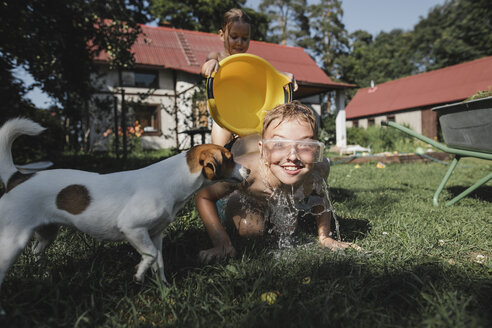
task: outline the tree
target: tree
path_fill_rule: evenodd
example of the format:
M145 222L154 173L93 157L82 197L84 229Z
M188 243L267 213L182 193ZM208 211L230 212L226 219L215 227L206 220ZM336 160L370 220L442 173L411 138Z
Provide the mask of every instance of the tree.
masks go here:
M338 77L339 73L335 66L335 59L342 54L347 53L349 44L345 27L342 21L343 13L340 0L322 0L318 3L308 7L309 17L312 39L306 43L309 48L319 59L324 70L331 76Z
M351 47L348 52L339 56L335 60L335 65L339 70L340 73L339 78L345 82L355 84L361 87L369 87L372 81L377 84L416 73L416 67L412 59L412 33L403 31L399 29L395 29L390 32L382 32L373 39L371 34L365 31L359 30L353 33L349 37ZM348 94L352 95L356 92L354 90Z
M269 27L269 33L267 33L267 39L269 42L281 44L285 45L287 43L288 33L288 27L291 16L293 11L291 6L292 0L263 0L259 6L260 11L265 12L268 16L270 22Z
M34 107L30 101L25 99L25 96L28 91L21 81L15 78L12 73L14 64L8 59L3 56L0 59L0 98L2 102L2 110L0 113L0 126L8 119L19 116L26 116Z
M350 46L349 51L335 59L335 66L339 68L341 80L350 83L354 83L361 87L369 87L371 80L377 84L414 74L453 65L485 56L492 55L492 5L491 1L477 0L472 1L460 0L451 0L440 6L434 7L425 18L421 18L412 31L404 31L397 29L390 32L382 32L374 38L368 33L364 31L356 31L349 36Z
M420 20L414 28L415 37L412 46L416 49L414 57L417 64L424 70L431 70L448 66L486 56L492 55L492 2L488 0L449 0L441 6L436 6L431 10L426 18Z
M221 26L222 18L225 12L232 8L239 8L245 11L250 17L252 21L251 38L254 40L264 41L268 25L267 16L261 13L256 12L252 9L244 7L246 0L184 0L180 1L168 0L149 0L150 6L150 13L159 20L159 25L169 25L178 28L213 33L217 33Z
M300 46L305 46L305 40L310 39L310 29L309 18L307 15L307 0L263 0L259 6L260 11L265 12L268 16L270 22L267 37L267 41L284 45L289 44Z
M140 31L139 23L145 21L144 0L110 0L102 2L95 0L54 0L50 1L38 0L5 0L0 5L0 53L4 62L24 67L33 77L42 89L61 104L72 129L77 130L85 123L83 119L86 114L86 105L94 90L91 81L91 76L98 71L93 59L100 51L105 50L113 54L114 64L119 65L123 63L131 64L132 55L129 50Z
M292 7L294 11L294 17L296 25L293 34L295 38L294 44L301 47L308 48L312 48L314 43L313 39L311 37L311 30L310 19L306 0L296 0L292 2Z

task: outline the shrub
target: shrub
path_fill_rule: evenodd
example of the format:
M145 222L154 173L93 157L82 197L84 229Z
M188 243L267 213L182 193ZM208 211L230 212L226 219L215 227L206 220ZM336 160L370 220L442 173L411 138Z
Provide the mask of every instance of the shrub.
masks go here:
M20 136L14 143L12 148L14 163L21 164L43 160L49 160L57 157L64 150L64 130L61 123L59 113L56 109L44 110L37 109L29 112L22 116L29 118L47 129L38 136Z
M143 133L143 129L139 122L135 121L132 126L127 127L126 135L127 137L127 147L128 153L142 153L141 141L141 137ZM115 152L115 134L112 129L108 129L104 132L103 136L108 139L108 148L110 152ZM122 142L123 133L122 128L118 126L119 145L118 143L119 152L122 153L123 151L123 140Z
M362 128L355 128L353 127L347 128L347 143L355 145L356 144L366 147L370 147L373 153L390 151L389 152L395 151L404 152L414 152L417 147L425 145L424 143L416 139L393 128L372 126L366 129Z

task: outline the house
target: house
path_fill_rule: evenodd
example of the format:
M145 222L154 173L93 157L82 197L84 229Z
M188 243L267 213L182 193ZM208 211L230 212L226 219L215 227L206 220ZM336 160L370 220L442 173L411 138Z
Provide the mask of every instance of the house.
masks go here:
M372 87L359 89L346 108L347 127L366 127L377 124L384 120L391 121L401 124L407 124L416 132L431 138L436 138L439 130L437 115L431 108L450 103L462 101L481 90L487 90L492 87L492 56L478 59L460 64L383 83Z
M143 32L132 48L136 61L135 69L119 72L110 69L108 63L109 56L103 52L96 59L96 63L100 65L101 74L94 80L98 89L98 102L106 105L93 106L91 111L92 123L92 141L95 148L104 147L102 135L107 128L115 126L114 121L115 114L120 121L123 112L129 125L137 119L144 127L142 142L144 148L185 148L198 141L201 134L202 141L209 142L211 137L207 134L210 127L204 95L199 92L204 79L200 74L202 64L211 51L219 51L223 49L223 44L217 34L206 33L165 27L153 27L142 25ZM340 103L344 106L343 90L353 85L333 82L326 74L302 48L286 46L255 41L251 41L248 52L262 57L272 64L278 71L293 73L299 86L298 91L294 93L294 99L298 99L310 106L320 115L323 96L329 92L336 92Z

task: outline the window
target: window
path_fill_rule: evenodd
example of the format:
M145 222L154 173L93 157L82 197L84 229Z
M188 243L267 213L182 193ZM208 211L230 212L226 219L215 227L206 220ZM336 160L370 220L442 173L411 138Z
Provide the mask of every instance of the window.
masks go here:
M388 122L395 122L395 115L388 115L386 118Z
M144 131L144 135L161 135L160 122L160 113L159 106L151 105L141 105L134 108L135 120L139 122L142 127Z
M359 126L359 121L358 120L354 120L353 123L353 127L358 128Z
M151 70L138 70L134 71L122 71L122 86L132 87L151 88L156 89L159 87L158 80L158 72Z
M373 118L369 118L368 121L368 126L374 126L375 124L375 119Z

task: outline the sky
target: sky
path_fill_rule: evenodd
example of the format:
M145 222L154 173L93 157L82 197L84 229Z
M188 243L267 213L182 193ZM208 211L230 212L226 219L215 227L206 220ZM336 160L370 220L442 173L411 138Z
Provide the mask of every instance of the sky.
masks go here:
M445 4L445 0L342 0L342 7L344 14L342 20L348 32L350 33L360 29L367 31L375 36L382 31L388 32L395 28L399 28L405 30L411 30L421 17L426 17L430 9L437 5ZM39 88L35 88L26 95L37 107L44 108L48 107L51 103L50 98L43 94ZM24 81L28 85L34 83L32 79L23 69L17 69L17 76ZM246 6L257 9L261 0L247 0ZM308 0L308 3L315 3L317 0Z
M420 17L426 17L430 9L437 5L445 4L445 0L342 0L342 7L344 14L342 20L348 32L350 33L360 29L367 31L373 35L377 35L381 31L389 32L393 29L398 28L405 30L410 30L418 22ZM261 0L247 0L246 6L256 10ZM309 5L320 1L312 0L308 0Z

